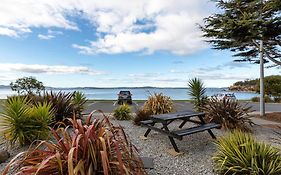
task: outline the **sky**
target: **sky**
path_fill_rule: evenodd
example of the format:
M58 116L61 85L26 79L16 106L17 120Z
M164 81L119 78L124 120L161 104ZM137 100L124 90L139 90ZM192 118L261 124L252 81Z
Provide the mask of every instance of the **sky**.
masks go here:
M259 65L255 64L233 62L232 52L228 51L213 50L202 36L199 26L203 24L203 19L218 11L214 3L209 0L123 0L43 0L1 0L0 11L0 84L7 85L18 78L32 76L41 81L47 86L58 87L139 87L143 86L166 87L186 87L189 79L196 77L202 79L207 87L226 87L237 81L259 77ZM265 69L265 75L281 74L279 69Z

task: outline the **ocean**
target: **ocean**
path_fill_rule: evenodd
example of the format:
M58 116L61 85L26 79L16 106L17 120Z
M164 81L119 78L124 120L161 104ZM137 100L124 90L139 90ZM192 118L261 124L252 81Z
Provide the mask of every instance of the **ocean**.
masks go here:
M163 88L145 87L142 87L138 88L53 88L52 91L58 92L60 91L67 92L80 91L84 93L88 99L97 100L116 100L117 98L117 94L118 94L120 90L127 90L131 91L133 100L146 100L150 94L157 93L163 93L163 94L171 97L171 99L176 100L189 100L190 96L188 94L188 88ZM210 96L219 93L234 93L237 99L242 100L247 100L252 98L253 97L258 96L258 94L253 92L233 92L229 91L225 88L207 88L206 93L206 95ZM8 95L9 96L15 94L9 87L3 87L1 88L0 89L0 99L6 99ZM49 87L47 91L51 90Z

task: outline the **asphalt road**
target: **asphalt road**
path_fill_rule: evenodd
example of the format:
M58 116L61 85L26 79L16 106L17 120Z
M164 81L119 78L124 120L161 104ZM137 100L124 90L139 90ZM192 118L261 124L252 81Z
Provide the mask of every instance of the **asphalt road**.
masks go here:
M88 113L89 113L94 110L101 110L105 113L110 113L119 106L115 101L98 101L94 102L88 103L87 102L85 112ZM191 110L193 109L193 105L189 102L174 102L176 110L178 111ZM271 104L266 104L265 107L266 111L268 111L281 112L281 103L277 104L269 103ZM245 102L241 102L241 105L252 106L252 109L255 111L259 111L259 103L255 103L251 102L247 103ZM144 102L133 102L133 104L129 106L131 106L132 112L136 112L135 111L143 106Z

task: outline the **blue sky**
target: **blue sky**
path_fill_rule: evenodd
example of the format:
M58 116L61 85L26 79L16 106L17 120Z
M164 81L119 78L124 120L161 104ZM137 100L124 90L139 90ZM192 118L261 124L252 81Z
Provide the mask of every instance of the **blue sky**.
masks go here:
M214 3L206 0L199 1L195 0L176 0L152 0L148 1L144 0L127 1L123 0L66 0L61 2L56 0L25 1L17 0L1 0L0 12L0 84L8 84L18 78L25 76L34 76L47 86L60 87L75 87L90 86L94 87L145 86L168 87L185 87L189 78L200 77L208 87L226 87L237 81L259 77L259 66L246 63L234 63L232 55L229 51L212 50L201 36L202 34L197 25L202 23L202 19L217 11ZM265 75L280 74L278 69L273 68L265 70Z

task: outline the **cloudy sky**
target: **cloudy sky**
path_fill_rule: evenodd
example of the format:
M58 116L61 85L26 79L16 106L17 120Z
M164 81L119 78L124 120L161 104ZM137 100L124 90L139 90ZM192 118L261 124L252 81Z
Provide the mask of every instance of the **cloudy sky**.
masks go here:
M200 77L208 87L225 87L236 81L259 77L259 66L246 63L234 63L230 52L226 51L212 50L210 45L205 43L198 25L202 23L202 19L216 12L217 10L214 3L208 0L112 0L1 0L0 11L0 84L6 85L20 77L27 76L33 76L48 86L59 87L75 87L79 86L108 87L129 86L185 87L189 78ZM265 75L279 74L279 70L274 68L265 70Z

